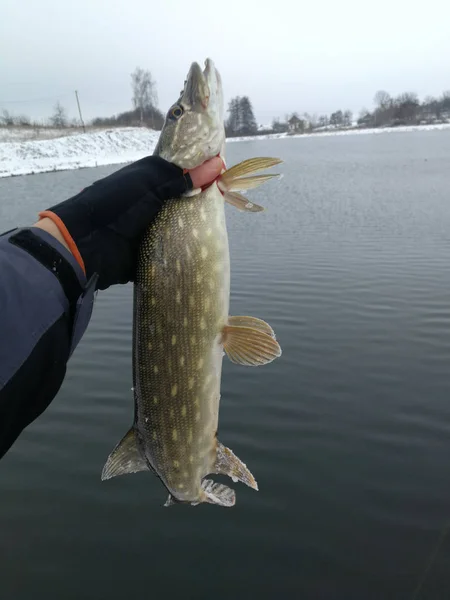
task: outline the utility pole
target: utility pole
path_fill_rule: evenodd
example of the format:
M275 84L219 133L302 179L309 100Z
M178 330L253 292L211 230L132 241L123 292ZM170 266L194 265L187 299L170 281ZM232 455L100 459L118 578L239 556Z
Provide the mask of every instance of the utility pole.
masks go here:
M86 131L84 122L82 116L79 100L78 95L78 93L75 89L75 94L78 107L79 114L81 123L83 128L83 132L85 133Z

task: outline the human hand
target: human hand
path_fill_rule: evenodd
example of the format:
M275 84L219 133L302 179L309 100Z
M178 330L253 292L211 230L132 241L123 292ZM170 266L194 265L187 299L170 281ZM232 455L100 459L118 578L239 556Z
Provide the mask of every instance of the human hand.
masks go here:
M96 182L73 197L41 213L43 218L35 226L45 229L54 236L76 255L77 248L81 256L79 262L84 263L87 278L98 272L97 289L105 289L114 284L127 282L133 280L140 238L159 211L165 200L180 196L185 192L211 183L222 172L223 164L221 158L213 158L185 174L180 168L158 157L150 156L133 163ZM75 251L67 241L63 231L65 227L76 245Z

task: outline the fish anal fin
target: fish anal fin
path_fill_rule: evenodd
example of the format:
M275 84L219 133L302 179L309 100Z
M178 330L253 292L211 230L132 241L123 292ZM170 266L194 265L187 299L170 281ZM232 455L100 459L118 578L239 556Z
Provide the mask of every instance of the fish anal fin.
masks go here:
M173 494L169 494L169 495L164 505L164 507L168 507L177 504L176 500L175 499L172 495Z
M140 471L149 470L147 463L140 453L137 443L135 429L133 426L117 445L110 454L103 469L101 479L106 480L118 476L130 473L135 473Z
M261 330L250 327L225 325L222 331L222 341L224 349L231 361L237 364L248 366L260 366L271 362L281 355L281 349L277 341L270 335Z
M275 338L275 334L271 326L263 320L255 317L247 316L230 316L228 319L228 324L232 326L241 326L248 327L259 330Z
M235 494L234 490L224 485L208 479L205 479L202 483L202 497L203 501L212 504L216 504L225 507L231 507L235 505Z
M234 481L240 481L253 489L258 490L257 482L245 464L228 448L218 441L217 446L215 468L215 473L227 475Z
M224 194L224 199L226 202L242 211L247 212L261 212L265 209L259 205L252 202L247 198L238 192L226 191Z

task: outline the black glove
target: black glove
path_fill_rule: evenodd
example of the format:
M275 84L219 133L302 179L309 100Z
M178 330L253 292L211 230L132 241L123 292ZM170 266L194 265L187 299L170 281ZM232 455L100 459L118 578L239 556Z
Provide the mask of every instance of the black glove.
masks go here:
M76 244L85 264L88 279L96 272L99 276L96 289L105 289L114 284L131 282L134 278L138 247L142 235L161 208L165 200L178 197L193 187L191 177L180 168L158 157L150 156L133 163L94 183L75 196L59 204L48 209L60 217Z

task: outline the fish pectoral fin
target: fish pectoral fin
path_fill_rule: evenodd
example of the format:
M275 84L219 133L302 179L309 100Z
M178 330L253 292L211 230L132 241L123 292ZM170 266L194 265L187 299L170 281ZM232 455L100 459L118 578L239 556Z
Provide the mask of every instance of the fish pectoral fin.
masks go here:
M241 162L222 173L218 180L217 185L224 195L224 200L240 210L248 212L262 212L264 208L250 201L244 196L238 193L238 190L246 190L255 188L272 178L280 176L275 174L265 175L252 175L249 177L242 177L271 167L282 162L279 158L258 157L246 160Z
M263 207L250 201L250 200L238 192L226 191L224 194L224 199L226 202L242 211L247 212L258 212L265 211Z
M281 349L278 343L272 335L258 329L252 327L242 326L227 325L223 327L222 340L223 346L230 360L236 364L251 366L257 366L269 363L281 355Z
M106 480L118 476L130 473L135 473L140 471L149 470L148 466L138 449L136 437L135 428L132 427L114 449L109 456L103 469L101 479Z
M258 485L252 474L244 463L228 448L218 441L217 446L215 468L215 473L227 475L235 482L240 481L253 489L258 490Z
M218 186L220 190L224 192L231 191L237 191L253 189L275 177L279 177L279 174L267 174L265 175L256 175L248 177L242 177L234 178L227 180L220 178L218 181Z
M243 161L226 170L221 176L220 179L226 185L237 178L246 175L252 174L272 167L283 162L281 159L268 157L255 157Z
M203 495L203 501L211 504L215 504L226 507L234 506L235 502L235 494L234 490L222 484L206 479L201 484Z
M228 325L233 326L239 326L248 327L259 330L275 338L275 334L273 330L270 325L263 320L255 317L247 316L230 316L228 319Z

